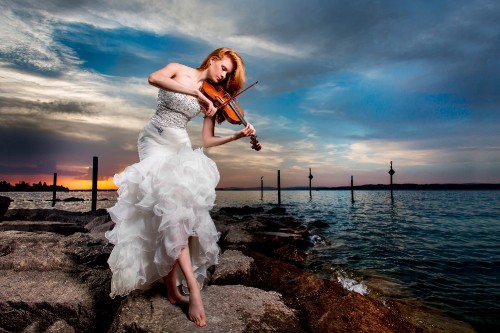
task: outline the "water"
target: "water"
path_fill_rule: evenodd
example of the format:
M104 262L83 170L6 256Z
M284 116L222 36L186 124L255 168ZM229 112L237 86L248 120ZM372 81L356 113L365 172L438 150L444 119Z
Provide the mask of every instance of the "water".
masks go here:
M69 191L67 192L57 192L56 197L57 200L54 207L52 207L52 200L53 196L52 192L0 192L0 196L5 196L9 197L14 201L10 203L9 209L23 208L24 209L56 209L80 212L91 211L91 203L92 191ZM97 196L97 209L107 208L113 205L116 201L116 191L98 191ZM83 201L73 201L67 202L62 200L73 198L83 199Z
M311 199L308 191L282 191L281 202L288 212L311 228L313 246L308 253L307 268L323 277L339 279L347 288L363 293L382 294L401 299L416 299L470 324L479 332L500 332L500 260L500 208L499 191L395 191L393 203L387 191L355 191L355 203L351 202L350 191L314 191ZM260 191L217 191L217 207L250 205L269 208L277 205L277 192L265 192L262 201ZM10 208L51 208L52 193L2 193L15 199ZM85 198L85 202L57 202L55 208L77 211L86 211L90 209L91 192L60 192L58 198L74 197ZM97 208L105 208L115 204L116 192L99 191ZM314 221L322 221L328 225L324 228L313 228Z

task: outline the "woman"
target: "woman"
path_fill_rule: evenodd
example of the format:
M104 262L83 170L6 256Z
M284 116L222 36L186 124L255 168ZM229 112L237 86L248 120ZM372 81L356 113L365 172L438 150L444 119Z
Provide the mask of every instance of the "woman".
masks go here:
M199 68L193 68L177 63L172 63L149 76L148 80L150 84L159 88L157 110L139 135L138 146L140 161L128 167L120 174L115 175L114 182L119 187L117 204L107 210L115 224L114 229L106 233L106 237L115 245L108 261L112 272L111 297L126 295L135 289L147 289L152 282L162 278L167 287L167 296L172 305L184 301L177 287L182 284L185 291L189 293L189 318L199 326L205 326L207 322L200 291L208 268L218 262L219 248L217 244L219 235L209 214L215 199L215 188L219 180L219 173L214 162L203 154L201 149L193 150L186 129L187 122L201 112L205 114L202 131L203 146L206 148L224 144L256 133L251 124L229 136L220 137L214 135L215 119L220 119L213 104L200 90L204 81L209 80L223 84L232 96L242 88L245 80L245 69L241 57L234 51L228 48L220 48L208 55Z

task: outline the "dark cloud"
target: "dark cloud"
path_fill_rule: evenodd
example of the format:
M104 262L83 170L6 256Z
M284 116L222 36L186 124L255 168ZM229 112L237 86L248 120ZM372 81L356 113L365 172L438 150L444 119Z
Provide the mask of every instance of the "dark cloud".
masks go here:
M4 165L0 164L0 174L15 174L30 175L45 174L49 174L54 173L57 169L56 164L54 160L43 160L31 165Z
M309 86L313 80L321 81L325 72L333 73L345 70L364 71L397 63L415 63L422 67L424 75L415 86L423 92L453 93L465 96L474 104L499 105L500 88L494 77L500 70L500 10L499 1L435 1L431 3L390 1L291 1L285 6L279 2L270 2L267 7L256 2L246 5L238 18L240 31L244 36L246 27L252 26L252 34L304 51L308 59L280 57L278 62L266 60L263 55L262 77L268 76L272 82L280 80L282 88L295 89L299 86ZM251 24L255 17L259 17L259 25Z
M9 126L0 126L0 173L31 174L39 173L50 174L56 171L54 166L69 165L92 165L93 156L98 156L100 160L100 176L112 176L117 170L137 161L137 153L135 148L138 134L138 130L126 130L118 128L109 128L105 126L85 123L76 123L62 119L50 120L55 128L66 128L65 134L55 130L50 130L45 128L47 120L39 122L24 121L19 118L17 123ZM85 175L81 172L66 170L62 167L58 172L62 174L79 176L85 179ZM125 145L134 149L128 150L124 149ZM67 133L74 133L79 135L72 136ZM97 136L100 140L92 139Z
M2 98L0 101L0 109L7 110L17 110L21 109L28 110L32 113L50 113L73 114L80 114L87 115L98 114L99 112L92 109L95 104L90 102L84 102L68 100L55 100L48 102L24 100L13 98ZM4 115L8 113L8 111L3 111ZM37 116L32 114L32 118ZM44 117L42 114L38 116ZM0 114L0 119L3 118Z

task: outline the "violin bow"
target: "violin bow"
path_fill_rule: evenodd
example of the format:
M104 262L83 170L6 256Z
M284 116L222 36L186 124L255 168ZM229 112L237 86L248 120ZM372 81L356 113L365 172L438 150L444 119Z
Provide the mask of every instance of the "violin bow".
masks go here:
M252 87L258 83L258 81L256 81L235 95L226 100L226 101L217 107L217 111L218 110L224 107L234 100L235 98L244 92Z

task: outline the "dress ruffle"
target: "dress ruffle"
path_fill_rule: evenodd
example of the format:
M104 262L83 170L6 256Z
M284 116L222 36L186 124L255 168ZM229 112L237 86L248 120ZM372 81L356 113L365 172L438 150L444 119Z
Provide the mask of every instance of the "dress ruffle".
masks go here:
M217 243L219 235L209 213L215 202L215 188L219 180L219 173L214 162L204 154L201 149L192 150L190 145L182 148L177 154L151 155L128 167L120 174L115 175L114 182L118 188L118 199L116 205L107 210L116 226L105 234L106 238L115 245L108 262L113 275L111 285L111 297L124 296L136 289L146 289L155 281L169 273L179 256L182 249L189 244L193 270L198 282L202 285L209 267L218 263L219 249Z

